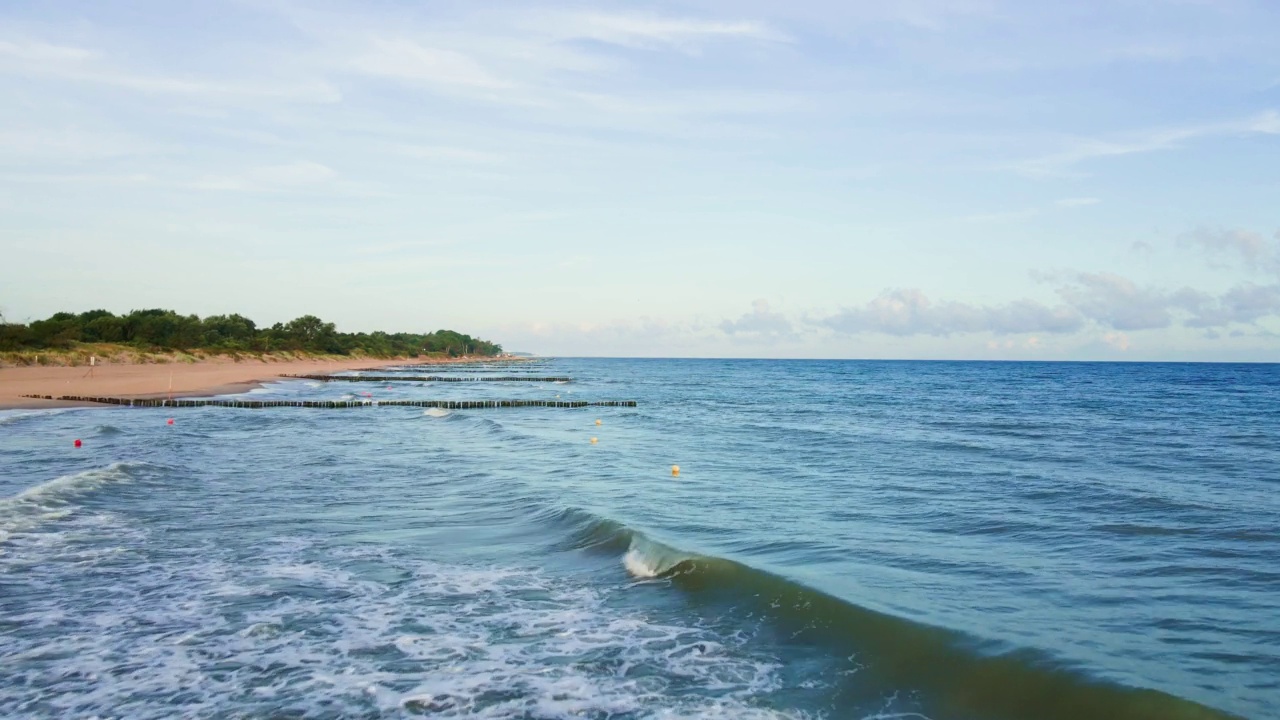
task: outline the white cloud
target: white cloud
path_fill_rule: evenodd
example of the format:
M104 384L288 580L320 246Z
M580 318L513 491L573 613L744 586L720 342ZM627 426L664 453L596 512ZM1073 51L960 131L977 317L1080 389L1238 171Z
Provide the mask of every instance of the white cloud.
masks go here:
M1195 305L1192 317L1188 319L1186 324L1192 327L1206 328L1219 327L1235 323L1246 324L1255 322L1260 319L1280 314L1280 285L1257 285L1250 282L1235 286L1217 298L1201 297L1199 303Z
M1214 136L1261 134L1280 134L1280 114L1272 109L1259 114L1244 118L1197 125L1149 129L1110 139L1087 138L1074 140L1058 151L1009 164L1006 168L1030 176L1053 176L1071 174L1073 167L1091 160L1174 149L1189 141Z
M1121 352L1127 352L1131 346L1131 340L1125 333L1119 332L1110 332L1102 335L1102 342Z
M1074 273L1056 290L1066 305L1051 306L1027 299L999 305L983 305L952 301L933 301L918 289L887 290L864 305L845 309L817 321L820 326L845 334L878 333L895 336L944 336L973 333L1008 335L1029 333L1070 334L1086 328L1090 323L1116 332L1117 338L1127 331L1162 329L1180 322L1190 327L1207 328L1250 323L1280 314L1280 285L1239 284L1218 296L1184 288L1172 291L1139 286L1127 278L1111 273ZM765 319L767 306L756 313ZM749 323L754 316L748 314L741 322Z
M1032 336L1022 340L1018 340L1010 338L1003 340L990 340L986 342L986 349L994 351L1008 351L1012 350L1029 351L1034 351L1043 350L1045 346L1042 340L1037 336Z
M783 314L772 311L766 299L758 299L752 302L752 310L736 320L725 320L719 326L722 331L728 335L740 338L762 340L771 340L794 335L793 324Z
M1059 295L1088 318L1119 330L1136 330L1168 327L1173 321L1172 310L1196 302L1184 291L1173 294L1155 289L1139 287L1130 280L1116 274L1105 273L1078 273L1072 279L1072 283L1058 288Z
M590 39L602 42L632 47L677 46L718 38L739 38L776 41L787 40L784 36L759 23L742 21L730 22L651 16L593 13L585 13L556 18L548 27L554 27L553 31L569 39Z
M951 301L933 302L919 289L887 290L863 306L845 309L820 321L822 325L838 332L850 334L872 332L901 336L920 335L944 336L959 333L988 332L999 334L1034 333L1068 333L1079 329L1084 322L1078 313L1067 307L1051 307L1029 300L1020 300L1002 305L986 306Z
M1261 233L1244 229L1214 230L1200 228L1178 237L1181 244L1198 246L1217 264L1222 264L1223 256L1228 256L1233 260L1240 260L1249 270L1280 271L1280 230L1271 238L1267 238Z
M1251 132L1269 134L1280 134L1280 112L1274 110L1270 110L1260 115L1247 123L1247 130Z
M1110 273L1079 273L1072 276L1070 283L1058 288L1058 293L1083 315L1102 326L1121 331L1151 330L1169 327L1178 322L1190 327L1210 328L1252 323L1264 318L1280 315L1280 284L1258 285L1251 283L1238 284L1217 296L1185 287L1174 291L1138 286L1129 279Z
M726 112L730 103L752 105L745 112L774 112L796 102L777 93L756 93L713 87L679 95L679 87L649 87L639 91L634 82L602 82L603 78L623 75L633 81L649 73L640 59L615 51L618 47L698 52L708 43L721 41L780 42L786 38L761 22L648 14L529 9L470 9L459 14L444 13L432 23L407 21L392 25L375 14L356 18L294 8L286 12L292 22L312 35L323 49L319 65L342 72L403 81L441 92L507 105L536 108L572 125L616 123L631 104L648 113L649 108L691 105L714 106L717 112Z
M508 88L512 84L496 77L471 57L453 50L427 46L405 38L374 38L370 48L354 60L353 67L362 72L372 75L440 85L474 89L493 90Z

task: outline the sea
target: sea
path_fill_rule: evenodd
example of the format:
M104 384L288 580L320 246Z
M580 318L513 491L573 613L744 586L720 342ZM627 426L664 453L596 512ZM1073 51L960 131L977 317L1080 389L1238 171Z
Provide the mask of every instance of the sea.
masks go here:
M9 718L734 718L1037 720L1280 718L1280 365L1234 364L1034 363L616 359L567 359L449 367L454 377L569 376L571 382L275 382L241 397L253 399L636 400L637 407L440 409L372 405L345 409L105 408L0 412L0 717ZM375 374L423 375L423 368L404 367Z

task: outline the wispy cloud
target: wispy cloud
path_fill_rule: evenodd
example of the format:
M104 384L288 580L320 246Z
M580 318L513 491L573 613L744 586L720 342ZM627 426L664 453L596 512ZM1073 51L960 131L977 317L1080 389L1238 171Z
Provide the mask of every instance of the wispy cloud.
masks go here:
M107 130L91 130L74 127L13 127L8 129L0 128L0 162L31 162L36 161L70 163L144 155L154 155L177 150L176 146L126 133Z
M212 25L188 3L157 4L140 24L100 3L80 3L73 12L9 2L0 12L0 198L16 231L35 237L55 226L141 244L179 235L130 210L185 189L168 211L190 224L236 223L241 243L348 246L352 226L367 229L361 260L398 277L408 299L473 285L505 288L529 300L506 308L492 293L455 311L482 323L511 322L514 346L535 318L593 318L595 325L549 323L564 347L595 353L770 353L769 338L822 354L891 348L905 356L996 343L998 353L1110 352L1100 338L1112 332L1145 348L1201 344L1203 334L1280 328L1273 285L1280 282L1280 254L1258 185L1267 181L1264 152L1280 134L1280 114L1266 87L1276 73L1270 47L1278 16L1253 1L1242 3L1136 2L1083 1L1086 9L1006 0L904 0L898 3L791 3L703 1L683 4L429 3L271 0L222 4ZM1210 227L1183 237L1181 252L1155 234L1171 224L1169 198ZM588 308L540 288L547 274L578 268L575 274L593 299ZM1053 266L1113 272L1070 273L1026 288L1025 268ZM1148 240L1143 279L1124 277L1127 245ZM51 276L32 298L78 290ZM211 245L185 233L181 252L197 257ZM421 282L423 272L451 262L443 284ZM767 289L775 304L737 295L743 286ZM730 296L744 304L692 323ZM927 259L945 244L955 249L941 266ZM1105 8L1116 30L1087 21ZM371 202L334 202L356 193L376 193ZM304 263L313 268L342 253L319 253ZM384 309L360 308L372 328ZM1097 182L1059 182L1086 173L1098 173ZM1109 222L1095 223L1102 201ZM333 260L334 278L349 274Z
M625 50L640 49L698 55L715 43L786 43L787 37L764 23L746 19L695 18L651 13L555 10L531 7L527 9L476 9L457 14L447 13L436 22L386 24L375 13L355 20L292 7L286 14L325 48L318 63L333 71L402 82L433 92L491 103L548 110L558 118L578 125L618 119L611 106L635 105L645 109L675 105L716 105L720 112L732 112L729 105L753 94L712 88L678 97L677 88L636 88L635 80L645 74L642 61ZM748 112L778 112L781 97L761 98ZM629 82L604 82L612 76L624 76Z
M39 63L77 63L91 58L97 55L94 51L84 48L53 44L27 39L17 40L0 40L0 58L12 59L24 62Z
M658 47L665 46L688 47L694 44L716 39L748 39L780 42L787 41L787 37L761 23L746 21L722 21L642 15L614 14L591 12L554 17L544 28L567 39L587 39L630 47Z
M1149 129L1110 139L1085 138L1071 141L1058 151L1008 164L1005 168L1029 176L1056 176L1073 174L1075 166L1094 160L1175 149L1190 141L1215 136L1261 134L1280 134L1280 114L1273 109L1249 117L1212 123L1178 127Z
M53 44L32 38L0 40L0 74L33 77L79 83L104 85L145 94L181 96L186 99L203 99L214 101L249 99L328 103L337 102L342 96L332 84L311 78L298 78L271 83L255 81L173 76L133 70L123 67L106 53L94 49Z
M334 170L322 164L313 162L299 162L288 164L265 166L250 169L236 175L222 175L206 176L193 184L196 189L244 192L278 192L316 186L334 180L338 175Z
M1195 246L1204 251L1214 265L1220 267L1226 266L1228 261L1242 263L1248 270L1270 272L1280 272L1280 230L1268 239L1263 233L1242 229L1216 229L1199 228L1179 236L1179 244Z
M425 82L429 84L488 90L496 90L510 87L511 83L497 77L468 55L453 50L429 46L404 38L375 38L368 49L357 57L352 64L354 68L367 74L404 80Z

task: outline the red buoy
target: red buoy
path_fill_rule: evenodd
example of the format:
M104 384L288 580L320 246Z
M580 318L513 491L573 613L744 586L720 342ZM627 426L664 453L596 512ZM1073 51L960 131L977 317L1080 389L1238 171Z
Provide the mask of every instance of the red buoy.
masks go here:
M169 425L173 425L175 423L174 422L173 418L169 418L167 421L168 426Z
M79 448L82 446L82 442L79 438L74 441L74 447Z

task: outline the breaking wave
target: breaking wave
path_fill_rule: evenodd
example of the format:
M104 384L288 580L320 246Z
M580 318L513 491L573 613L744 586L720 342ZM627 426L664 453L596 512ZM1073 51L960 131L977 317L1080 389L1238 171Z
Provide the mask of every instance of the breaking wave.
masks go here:
M189 557L140 564L122 572L91 563L80 568L88 584L76 596L41 591L42 577L33 578L31 591L9 601L15 630L0 636L0 662L40 657L42 661L10 664L12 678L0 686L0 715L170 717L339 717L424 716L447 718L804 718L806 713L771 708L757 698L779 687L777 659L742 651L743 640L698 627L652 619L639 611L611 607L607 590L592 589L533 569L477 567L404 559L387 549L313 551L306 543L285 542L264 546L252 557ZM49 548L38 572L57 565L59 548ZM47 587L60 587L61 580L49 578ZM39 626L57 623L56 634Z
M663 580L698 603L743 610L768 622L791 639L829 648L834 654L859 658L860 666L856 686L843 689L849 698L869 693L885 695L906 688L921 693L929 710L941 716L1052 720L1111 718L1118 720L1219 720L1235 716L1159 691L1128 687L1095 679L1081 670L1036 650L995 648L967 635L878 612L768 572L732 560L685 552L658 542L623 524L570 508L551 515L551 521L570 529L567 549L616 554L629 575L641 581Z
M64 517L74 512L74 499L111 484L130 482L135 479L135 473L147 465L143 463L117 462L103 467L58 477L26 489L12 496L0 499L0 542L3 542L15 534L32 530L47 522Z

